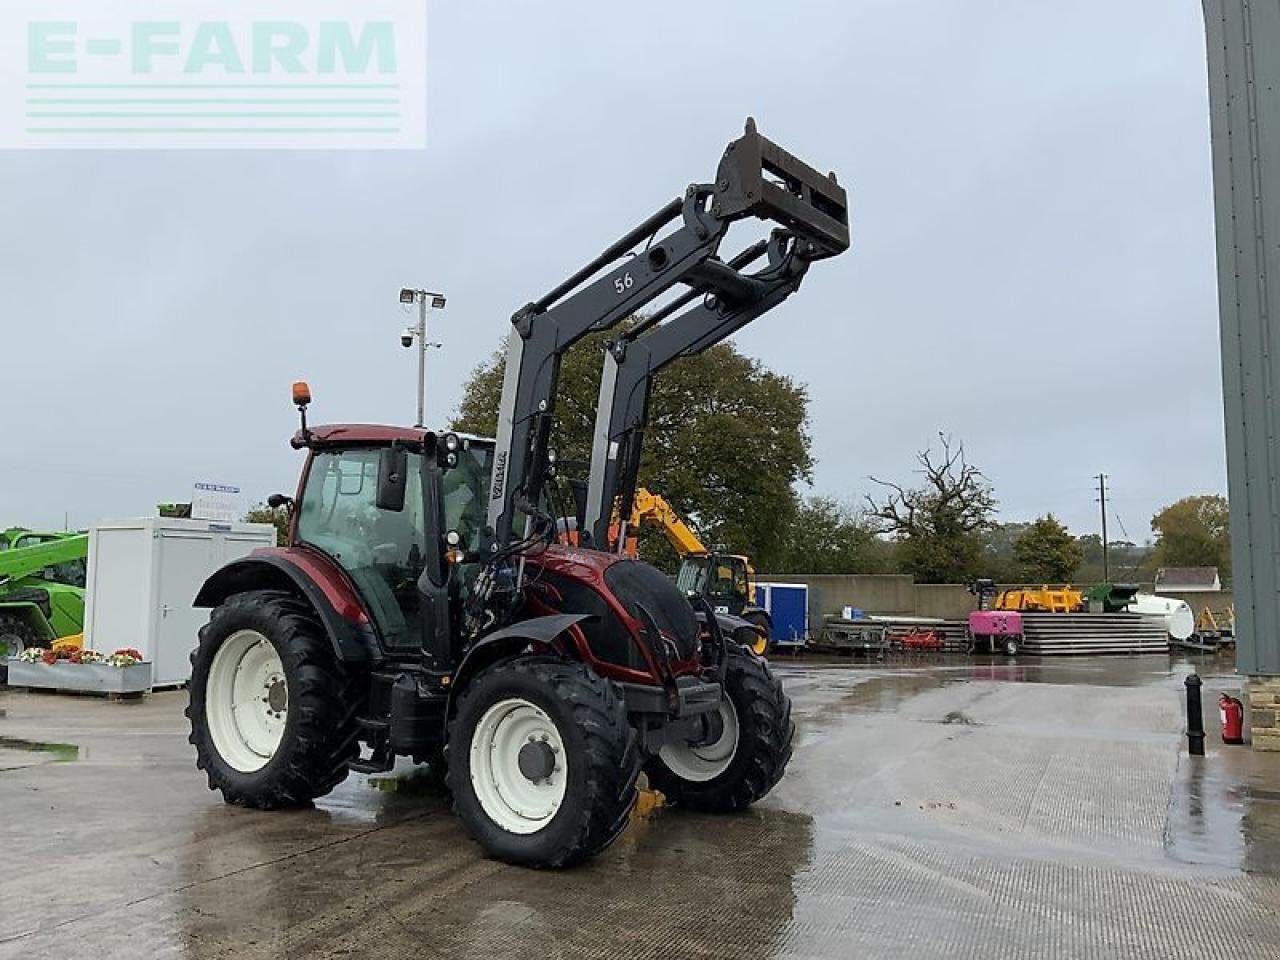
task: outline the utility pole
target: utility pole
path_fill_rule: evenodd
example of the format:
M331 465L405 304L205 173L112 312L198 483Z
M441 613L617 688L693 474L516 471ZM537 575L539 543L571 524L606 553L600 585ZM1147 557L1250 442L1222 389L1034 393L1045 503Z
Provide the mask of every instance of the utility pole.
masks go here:
M432 343L427 340L427 317L428 309L443 309L447 303L444 295L421 289L404 288L400 292L400 303L407 305L417 303L419 307L419 323L415 326L406 328L401 336L402 345L407 349L411 347L416 340L419 350L417 408L417 417L414 426L425 427L425 380L426 352L429 346L439 347L440 343Z
M1099 500L1101 507L1101 529L1103 576L1104 583L1110 583L1108 556L1107 511L1106 502L1106 473L1100 473L1096 478L1099 484Z

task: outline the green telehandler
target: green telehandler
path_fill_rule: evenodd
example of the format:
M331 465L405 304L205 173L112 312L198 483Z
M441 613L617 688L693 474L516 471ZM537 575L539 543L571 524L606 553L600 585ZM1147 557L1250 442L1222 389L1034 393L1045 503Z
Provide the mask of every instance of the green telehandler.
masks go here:
M7 676L6 657L17 655L29 647L48 647L60 638L82 633L84 620L84 599L83 574L88 548L88 536L84 534L44 534L12 528L0 534L6 547L0 550L0 672ZM61 582L79 578L79 583Z

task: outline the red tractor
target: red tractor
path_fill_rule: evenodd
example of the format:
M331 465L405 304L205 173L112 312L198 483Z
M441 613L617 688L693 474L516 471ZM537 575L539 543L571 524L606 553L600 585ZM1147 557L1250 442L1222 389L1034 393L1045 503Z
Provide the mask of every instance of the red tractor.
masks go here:
M352 771L385 771L402 755L440 767L469 833L495 858L531 866L563 866L608 847L628 821L640 772L673 801L705 811L737 811L763 797L781 778L791 754L790 702L765 661L723 635L712 610L651 566L615 553L556 544L555 456L549 445L560 357L587 332L611 327L678 284L698 294L697 314L764 312L796 288L810 263L848 248L846 197L833 176L823 176L759 135L749 121L747 134L729 146L713 184L694 185L561 285L513 317L497 441L390 425L307 426L308 388L294 386L303 424L292 444L308 453L296 496L271 498L292 508L289 546L258 552L223 568L206 582L194 602L213 611L194 654L189 714L198 765L228 802L262 808L301 806L332 790ZM776 220L764 267L751 275L715 255L730 224L748 217Z

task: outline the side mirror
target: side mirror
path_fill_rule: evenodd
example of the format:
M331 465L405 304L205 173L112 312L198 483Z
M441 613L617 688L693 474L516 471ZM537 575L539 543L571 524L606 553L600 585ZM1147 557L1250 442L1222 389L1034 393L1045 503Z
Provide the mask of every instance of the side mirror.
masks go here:
M292 507L293 502L293 498L284 494L276 493L269 496L266 501L268 506L272 509L278 509L285 506Z
M377 509L398 512L404 509L407 485L407 452L402 448L393 446L380 451L376 496Z

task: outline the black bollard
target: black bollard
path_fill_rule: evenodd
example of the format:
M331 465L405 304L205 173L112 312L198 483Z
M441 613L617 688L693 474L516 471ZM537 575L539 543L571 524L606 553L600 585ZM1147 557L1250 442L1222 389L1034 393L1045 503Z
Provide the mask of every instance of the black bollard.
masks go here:
M1198 674L1193 672L1185 678L1185 683L1187 694L1187 733L1189 753L1192 756L1205 756L1205 734L1202 711L1201 694L1202 681Z

